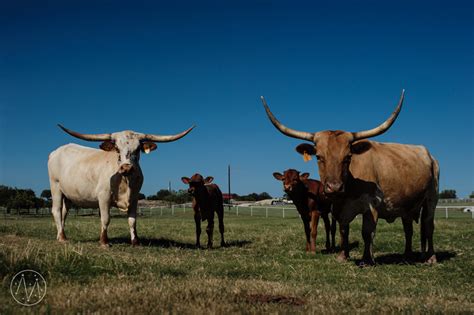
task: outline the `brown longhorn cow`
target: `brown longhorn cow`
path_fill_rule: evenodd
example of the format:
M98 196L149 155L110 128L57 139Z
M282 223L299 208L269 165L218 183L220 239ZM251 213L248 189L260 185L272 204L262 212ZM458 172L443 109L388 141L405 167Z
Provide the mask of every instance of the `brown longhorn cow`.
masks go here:
M362 235L365 243L362 264L374 264L372 249L372 245L378 219L381 218L392 223L397 217L401 217L405 234L405 255L409 258L412 254L413 221L418 222L421 213L420 231L421 237L421 250L428 263L436 263L436 257L433 246L434 214L437 202L439 175L439 165L425 147L392 143L382 143L364 140L381 134L388 130L396 119L402 107L404 96L403 90L398 105L389 118L376 128L359 132L333 131L305 132L288 128L279 122L271 112L262 96L262 101L269 119L278 130L288 136L312 142L312 144L301 144L295 149L304 156L315 155L318 161L319 174L326 194L333 203L333 212L341 225L342 249L337 260L346 260L349 256L348 238L349 224L358 213L363 215Z
M329 215L331 211L331 204L324 194L320 180L309 179L309 173L300 174L298 170L288 169L282 174L277 172L273 173L274 178L283 182L283 189L293 202L303 222L306 238L306 252L316 253L316 248L317 228L320 215L323 219L326 233L326 251L334 250L335 246L335 235L336 229L335 220L330 225Z
M208 242L207 247L212 249L213 241L214 219L214 213L217 213L219 224L219 229L221 236L221 246L225 246L224 235L224 213L222 192L216 184L212 184L213 177L207 177L204 179L201 175L196 173L191 178L185 177L181 178L183 182L189 186L188 192L193 196L193 203L194 217L196 228L196 247L200 248L201 221L207 220L208 224L206 230L208 237Z

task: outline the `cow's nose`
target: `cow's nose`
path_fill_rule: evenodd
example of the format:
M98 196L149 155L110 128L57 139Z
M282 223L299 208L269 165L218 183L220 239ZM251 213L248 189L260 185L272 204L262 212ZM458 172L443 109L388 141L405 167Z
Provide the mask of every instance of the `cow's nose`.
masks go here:
M119 169L119 173L122 174L126 174L130 172L133 168L133 165L131 164L122 164Z
M343 190L343 183L341 182L327 182L324 188L325 193L329 194L333 193L342 192Z
M284 191L287 192L291 192L292 190L292 186L290 185L284 185Z

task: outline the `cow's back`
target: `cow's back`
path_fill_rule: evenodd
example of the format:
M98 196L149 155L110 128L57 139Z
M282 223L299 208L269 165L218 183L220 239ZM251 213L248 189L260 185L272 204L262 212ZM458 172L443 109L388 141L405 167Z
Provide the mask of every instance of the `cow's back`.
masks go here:
M86 147L75 144L67 144L51 152L48 159L48 170L50 181L58 184L62 193L69 199L77 204L92 205L96 206L98 194L104 191L110 184L110 179L115 172L116 166L116 158L113 153Z

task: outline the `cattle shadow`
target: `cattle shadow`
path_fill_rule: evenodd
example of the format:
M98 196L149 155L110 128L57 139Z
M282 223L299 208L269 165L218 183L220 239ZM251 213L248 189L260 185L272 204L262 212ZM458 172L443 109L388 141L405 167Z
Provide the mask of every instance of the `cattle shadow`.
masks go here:
M336 245L333 249L326 250L328 249L322 249L321 252L322 254L327 255L337 253L341 251L342 249L340 245ZM355 241L349 244L349 251L353 250L354 249L359 247L359 241Z
M426 256L420 252L415 252L409 257L405 257L405 255L401 253L386 254L375 257L375 261L376 265L408 265L423 264L426 260ZM440 251L436 253L437 262L440 263L444 262L456 257L456 253L448 251ZM360 259L355 260L356 265L361 265L359 264L363 261Z
M139 238L141 247L171 248L188 249L205 249L207 248L202 246L199 248L196 247L194 242L190 243L181 242L176 240L165 238L151 238L143 237ZM238 248L246 246L252 242L248 240L234 240L226 242L225 246L220 246L220 243L214 243L213 249L217 249L222 247L227 248L237 247ZM130 238L128 237L116 237L112 238L109 238L109 244L113 246L114 245L131 245ZM90 241L98 241L96 240L87 240Z

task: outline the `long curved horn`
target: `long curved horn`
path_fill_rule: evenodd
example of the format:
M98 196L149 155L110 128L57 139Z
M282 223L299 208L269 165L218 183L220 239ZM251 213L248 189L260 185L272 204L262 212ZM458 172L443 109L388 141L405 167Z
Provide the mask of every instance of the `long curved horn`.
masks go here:
M288 136L313 142L314 140L314 133L307 132L294 130L287 127L280 123L272 113L269 108L263 96L261 96L261 99L264 107L268 116L272 123L279 131Z
M57 125L64 131L72 136L73 136L80 139L90 141L100 141L111 140L111 134L82 134L71 130L64 127L60 124Z
M353 137L353 141L364 139L376 136L382 134L390 128L391 126L395 121L399 114L401 110L404 99L404 95L405 91L403 88L397 107L388 119L383 123L377 127L369 130L364 131L354 132L352 133Z
M143 140L146 140L156 142L171 142L179 139L183 137L189 133L194 127L195 129L195 125L193 125L193 126L186 130L178 134L172 135L160 135L146 134Z

